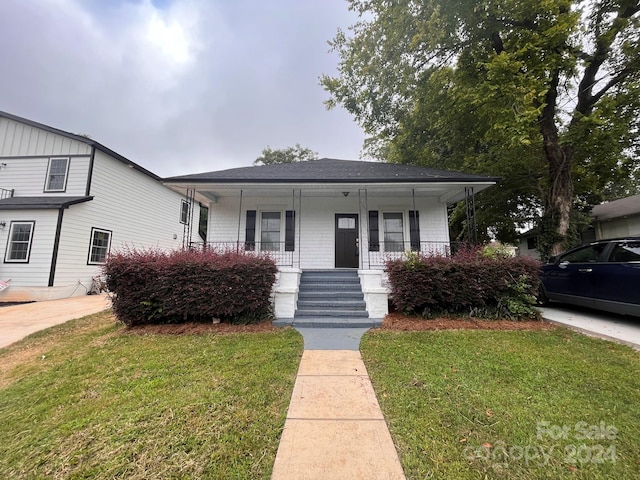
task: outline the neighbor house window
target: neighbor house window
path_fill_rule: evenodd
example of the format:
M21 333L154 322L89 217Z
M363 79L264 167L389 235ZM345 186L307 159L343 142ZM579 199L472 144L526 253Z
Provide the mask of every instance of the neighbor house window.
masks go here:
M190 206L188 202L182 199L181 204L180 222L184 224L189 224L189 220Z
M69 158L50 158L48 168L45 188L45 192L64 192L66 189L66 185L68 173Z
M5 257L5 262L28 263L29 261L31 247L35 222L31 221L27 222L11 222Z
M281 212L262 212L261 221L261 251L279 251L281 224Z
M101 264L105 263L108 252L109 254L111 239L111 231L96 228L92 228L91 239L88 264Z
M402 213L384 213L383 217L384 239L385 251L390 252L400 252L404 251L403 221L403 217Z

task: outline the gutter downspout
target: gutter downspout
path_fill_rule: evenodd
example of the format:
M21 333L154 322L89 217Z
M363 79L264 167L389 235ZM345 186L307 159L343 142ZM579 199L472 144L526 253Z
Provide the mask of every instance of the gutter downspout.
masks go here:
M53 248L52 257L49 276L48 287L53 287L55 278L56 268L59 248L63 218L65 207L61 207L59 210L55 236L54 241Z
M92 178L95 160L95 153L96 151L95 146L92 146L88 171L86 187L85 192L85 196L90 196L91 187L92 183Z

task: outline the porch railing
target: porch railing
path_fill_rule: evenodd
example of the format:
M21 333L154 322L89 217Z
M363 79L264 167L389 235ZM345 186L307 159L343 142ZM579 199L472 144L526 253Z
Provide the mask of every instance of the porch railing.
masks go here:
M422 241L420 242L381 242L377 244L370 245L368 251L364 253L368 255L370 268L377 269L384 268L385 262L391 260L406 258L407 252L412 251L423 255L430 256L436 255L441 256L449 256L462 246L467 244L459 242L431 241Z
M222 253L231 251L245 254L264 255L268 255L279 266L288 267L292 267L294 263L294 252L288 242L262 242L258 241L248 242L243 241L239 242L233 241L225 242L190 242L190 248L195 249L209 250Z
M0 199L12 198L14 195L14 189L8 189L0 188Z
M463 246L468 244L460 242L430 241L423 241L418 244L414 242L382 242L369 247L365 245L361 253L368 257L368 268L375 269L383 269L386 261L395 259L406 258L407 252L414 251L426 256L435 255L450 255ZM272 258L278 266L293 267L297 254L291 245L286 242L263 242L227 241L225 242L191 242L189 248L215 251L220 253L229 251L257 255L265 254Z

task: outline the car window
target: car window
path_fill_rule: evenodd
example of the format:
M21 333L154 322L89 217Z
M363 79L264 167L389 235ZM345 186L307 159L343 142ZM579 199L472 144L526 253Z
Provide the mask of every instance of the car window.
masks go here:
M591 245L570 252L560 257L559 263L567 262L570 263L586 263L597 262L602 251L606 248L606 244L597 244Z
M615 247L610 257L609 262L629 262L640 261L640 241L636 242L630 242L618 243Z

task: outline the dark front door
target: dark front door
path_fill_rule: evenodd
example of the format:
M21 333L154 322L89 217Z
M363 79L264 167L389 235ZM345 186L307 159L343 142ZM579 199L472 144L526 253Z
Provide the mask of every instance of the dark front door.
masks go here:
M359 266L358 214L336 214L335 257L335 268L358 268Z

